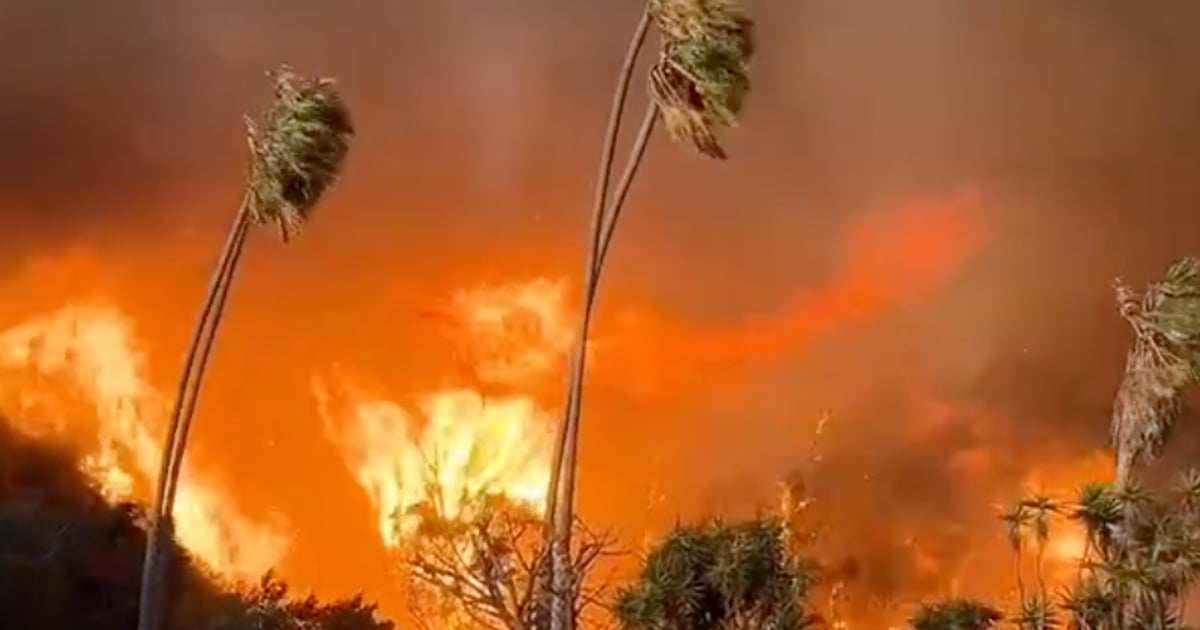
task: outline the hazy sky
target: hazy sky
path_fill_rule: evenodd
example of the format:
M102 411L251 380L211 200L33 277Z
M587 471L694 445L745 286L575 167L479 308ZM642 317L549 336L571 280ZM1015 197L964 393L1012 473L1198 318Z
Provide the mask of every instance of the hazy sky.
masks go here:
M749 372L740 395L693 414L674 456L682 463L705 452L709 470L679 472L707 484L727 474L778 475L804 446L782 446L771 428L797 411L785 402L796 387L810 406L821 404L814 387L845 387L837 397L864 419L897 412L918 379L922 396L969 401L1014 422L1020 435L1067 432L1089 446L1103 445L1108 400L1120 369L1125 333L1112 308L1110 281L1121 274L1140 285L1174 256L1200 251L1200 4L1191 0L756 0L749 3L760 24L753 94L741 127L725 134L731 161L713 164L657 139L614 249L608 285L693 322L727 322L783 307L795 294L829 280L846 230L865 216L921 198L975 189L990 240L950 287L845 338L836 338L764 373ZM341 4L311 0L45 0L0 2L0 275L36 254L84 249L144 276L146 296L165 295L174 320L191 314L192 303L175 284L199 288L207 259L239 193L243 153L241 114L259 109L268 94L262 71L281 63L339 78L360 130L344 178L323 206L298 256L267 251L249 260L247 309L263 312L274 304L320 302L311 314L390 334L393 314L316 298L351 276L366 286L450 283L510 273L571 273L577 268L585 209L611 84L639 4L574 0L352 0ZM235 335L264 334L271 326L231 323ZM739 412L755 417L730 436L729 417ZM162 324L162 330L182 335L183 324ZM369 305L386 291L359 295ZM715 460L706 451L733 444Z

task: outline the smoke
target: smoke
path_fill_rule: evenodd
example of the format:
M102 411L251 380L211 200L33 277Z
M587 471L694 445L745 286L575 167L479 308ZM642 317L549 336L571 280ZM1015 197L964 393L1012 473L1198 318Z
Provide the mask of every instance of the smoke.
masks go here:
M824 445L823 502L842 501L829 519L870 524L868 517L985 525L989 503L1016 489L1033 466L1086 457L1105 444L1108 403L1120 372L1126 334L1113 311L1109 282L1118 274L1139 282L1176 255L1200 252L1194 210L1200 202L1200 76L1200 7L1193 2L917 0L898 4L858 0L758 0L750 4L761 23L755 89L743 126L728 134L729 163L707 163L656 138L612 254L602 307L637 300L674 328L716 344L728 330L796 335L797 296L841 295L847 234L912 202L974 190L979 224L988 237L927 290L911 291L864 317L791 340L767 360L758 351L724 358L718 372L673 353L642 376L672 386L647 399L634 384L603 383L590 399L581 478L584 506L594 518L636 531L713 507L749 510L757 497L733 500L803 467L820 410L834 408L839 426ZM298 460L319 473L331 503L356 511L355 490L317 438L320 425L303 402L312 366L343 359L406 389L441 360L413 304L496 276L574 274L610 84L636 17L637 3L410 1L175 2L58 0L0 6L0 276L20 275L0 312L27 298L49 304L73 298L75 289L113 293L142 321L160 366L177 356L210 258L240 190L244 149L240 119L268 97L261 72L285 60L304 72L339 76L360 130L346 172L301 242L287 250L256 243L248 258L210 384L208 442L230 441L221 452L257 498L304 505L309 497L286 472L261 472L262 443L278 444L280 468ZM309 551L293 574L332 589L352 585L365 560L319 572L328 559ZM370 524L327 523L328 509L293 516L311 539L371 537ZM28 259L83 249L89 272L44 280ZM909 426L928 424L929 400L954 409L929 437L912 437ZM953 461L1013 460L969 476ZM634 509L652 489L668 500L650 516ZM879 556L896 557L896 536L878 543ZM662 376L688 370L712 372L709 380ZM890 482L862 491L861 475ZM965 547L935 554L944 565Z

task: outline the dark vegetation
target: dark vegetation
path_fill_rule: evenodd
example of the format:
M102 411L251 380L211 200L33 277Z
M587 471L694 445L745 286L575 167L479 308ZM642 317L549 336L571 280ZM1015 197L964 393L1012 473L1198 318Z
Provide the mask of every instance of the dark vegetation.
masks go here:
M74 452L14 433L9 424L0 417L0 628L49 630L129 630L137 624L140 577L147 527L142 509L131 504L110 505L78 470ZM222 585L174 543L164 550L173 556L171 580L176 584L178 596L168 628L186 630L392 630L392 624L375 619L374 607L359 598L326 603L293 596L284 584L268 574L257 584L237 587Z

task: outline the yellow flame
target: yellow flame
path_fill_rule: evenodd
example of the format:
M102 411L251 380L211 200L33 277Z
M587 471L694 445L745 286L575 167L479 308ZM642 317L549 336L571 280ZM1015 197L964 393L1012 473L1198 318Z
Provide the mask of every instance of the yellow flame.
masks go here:
M350 469L370 499L377 515L379 532L386 547L395 548L421 524L414 510L431 499L438 502L442 516L458 519L471 518L469 499L488 494L502 495L539 513L544 509L549 476L550 426L547 416L529 398L515 397L486 400L473 390L439 391L420 398L416 414L394 402L370 397L352 384L342 383L336 396L319 380L313 388L330 435L341 448Z
M135 491L138 481L146 488L157 474L161 453L160 439L165 409L163 398L144 377L144 357L137 348L130 323L119 311L99 305L70 306L0 331L0 393L8 394L0 403L15 397L15 406L4 409L20 431L70 440L84 451L79 466L110 501L145 499L149 493ZM231 577L254 578L275 565L285 553L288 541L278 527L256 522L239 512L221 488L183 472L175 510L177 534L182 545L217 572ZM65 412L70 395L82 396L93 412ZM94 416L94 425L88 426L88 416Z
M480 389L441 389L416 398L415 409L368 394L344 377L330 387L326 378L314 380L314 394L332 441L341 448L345 461L375 507L381 537L388 548L396 548L420 523L414 509L432 500L443 517L470 519L471 500L484 495L500 495L539 513L544 511L549 474L552 423L548 414L531 397L519 395L486 397ZM557 371L573 337L564 306L565 284L539 278L532 281L456 291L452 301L452 344L475 376L480 388L497 385L521 389Z

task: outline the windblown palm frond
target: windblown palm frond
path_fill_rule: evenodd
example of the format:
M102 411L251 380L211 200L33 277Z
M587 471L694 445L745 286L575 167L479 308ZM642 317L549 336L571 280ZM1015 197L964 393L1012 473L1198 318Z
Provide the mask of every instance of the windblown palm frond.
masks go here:
M1200 266L1195 259L1188 258L1172 263L1162 281L1152 284L1141 296L1119 281L1116 290L1120 314L1131 324L1135 335L1133 347L1128 353L1124 376L1114 401L1111 431L1113 446L1117 453L1117 479L1119 483L1128 483L1136 464L1157 457L1166 441L1172 425L1181 411L1180 395L1182 388L1200 382Z
M650 74L649 93L661 111L668 134L674 141L692 146L701 153L716 159L724 159L726 155L716 138L717 127L735 125L750 88L748 65L754 52L753 23L734 0L650 0L648 8L663 38L659 59Z
M270 74L275 82L275 100L258 122L247 119L248 137L253 157L250 169L248 209L252 220L257 224L278 223L284 241L298 231L321 196L338 176L348 151L349 141L354 132L348 109L334 88L334 80L304 78L285 66Z

